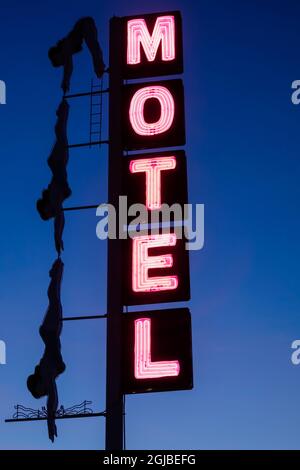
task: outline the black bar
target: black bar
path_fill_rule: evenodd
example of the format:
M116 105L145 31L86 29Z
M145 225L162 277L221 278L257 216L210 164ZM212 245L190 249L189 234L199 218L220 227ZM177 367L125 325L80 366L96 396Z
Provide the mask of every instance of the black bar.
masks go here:
M62 321L66 321L81 320L101 319L107 318L107 314L103 315L99 315L89 316L82 316L70 317L66 317L62 318Z
M89 465L88 468L103 468L113 465L121 466L121 468L140 468L141 465L145 466L150 463L149 468L168 468L175 464L183 466L187 464L192 468L212 468L216 466L222 469L232 463L234 468L253 470L254 464L264 468L280 468L284 469L295 468L299 465L299 460L300 454L299 450L289 450L283 451L279 450L259 451L252 450L240 451L225 450L220 451L216 450L205 451L193 450L146 450L148 451L135 450L119 452L110 452L98 450L30 450L0 450L1 465L7 462L8 466L3 466L3 468L11 468L14 462L18 463L18 468L23 468L28 463L32 463L31 468L36 468L39 464L45 467L45 464L67 464L75 464L75 468L86 468L87 464L95 464L95 467ZM134 465L130 457L134 459Z

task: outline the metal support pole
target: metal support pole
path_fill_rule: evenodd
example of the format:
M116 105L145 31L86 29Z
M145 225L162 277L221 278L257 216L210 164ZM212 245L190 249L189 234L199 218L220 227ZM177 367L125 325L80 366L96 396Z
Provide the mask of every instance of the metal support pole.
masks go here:
M123 308L122 303L122 282L121 271L122 256L121 240L117 239L108 239L107 299L107 356L106 399L106 450L123 450L123 398L121 384L121 366L122 340L121 333ZM122 86L120 37L121 39L121 22L119 17L113 17L110 21L109 64L109 151L108 188L108 202L115 207L118 221L118 212L119 196L121 192L121 167L122 159L121 124L121 94Z

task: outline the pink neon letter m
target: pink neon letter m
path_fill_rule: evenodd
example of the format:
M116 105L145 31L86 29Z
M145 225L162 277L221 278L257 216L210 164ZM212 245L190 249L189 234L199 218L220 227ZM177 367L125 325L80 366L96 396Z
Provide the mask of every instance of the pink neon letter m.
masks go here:
M142 45L148 61L154 61L160 44L162 44L162 61L170 61L175 59L175 23L174 16L169 15L167 16L162 16L157 18L152 34L149 33L146 23L144 19L137 19L129 20L127 24L127 65L138 64L141 62L141 56L140 47Z

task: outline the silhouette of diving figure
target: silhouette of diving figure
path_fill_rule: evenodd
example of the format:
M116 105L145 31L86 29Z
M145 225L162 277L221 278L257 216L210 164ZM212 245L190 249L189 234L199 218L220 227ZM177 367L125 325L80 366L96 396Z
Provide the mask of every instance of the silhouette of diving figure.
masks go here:
M58 406L58 397L56 383L56 379L59 374L63 373L66 367L62 359L61 350L60 336L62 329L62 308L60 296L61 284L64 264L59 257L53 264L49 274L51 279L48 290L49 305L42 324L39 330L40 335L45 345L44 353L39 363L35 368L34 374L30 375L27 380L27 386L34 398L48 397L47 402L47 419L49 439L53 442L57 432L55 421L55 417Z
M92 17L83 17L77 21L72 30L66 37L58 41L56 45L50 48L48 52L49 59L54 67L64 66L64 73L61 87L64 93L65 94L70 88L70 81L73 70L73 54L80 52L84 40L91 54L95 73L98 78L101 78L105 70L105 65L103 61L103 55L98 40L97 28Z
M58 254L63 250L62 234L64 226L64 217L62 209L63 201L71 195L71 190L68 183L67 172L67 165L69 157L68 149L67 128L67 124L69 112L69 105L63 98L56 112L57 120L55 127L56 141L53 147L50 155L48 159L48 165L51 169L52 177L51 181L47 188L42 191L42 196L37 202L37 209L42 219L47 221L51 218L55 218L54 226L55 234L55 243Z

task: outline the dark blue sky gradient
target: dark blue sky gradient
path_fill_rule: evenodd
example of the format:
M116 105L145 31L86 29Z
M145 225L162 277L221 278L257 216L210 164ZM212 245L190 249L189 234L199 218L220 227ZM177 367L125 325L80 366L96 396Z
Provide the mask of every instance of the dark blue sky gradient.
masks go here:
M7 366L0 366L0 449L98 449L104 446L104 418L58 421L59 437L53 446L48 439L45 423L4 424L3 420L11 415L16 402L35 407L44 405L44 400L36 401L26 392L26 378L39 360L43 350L38 328L47 306L48 271L55 257L51 223L42 222L35 209L35 202L51 177L46 163L54 138L55 110L60 99L61 70L52 69L47 56L48 47L65 34L80 16L92 15L97 23L106 61L108 57L108 23L111 16L180 9L183 14L187 145L190 203L205 203L205 249L191 253L191 280L195 387L193 391L143 395L127 397L127 448L208 449L299 448L299 403L300 369L290 364L291 342L300 336L299 267L299 205L300 187L299 140L300 108L291 104L291 81L300 78L299 42L300 5L298 1L259 0L147 1L54 1L47 2L11 0L1 4L0 33L0 78L7 83L7 105L0 107L1 164L0 181L1 200L0 291L1 320L0 338L7 342ZM68 214L65 232L65 269L62 294L65 316L106 313L106 243L96 239L97 218L94 211ZM67 407L86 399L93 400L95 410L102 411L105 406L105 322L69 322L63 329L63 354L68 368L58 381L61 402ZM107 201L107 150L71 150L68 176L74 192L69 204L90 204ZM71 101L70 144L88 139L88 100ZM87 91L92 74L91 60L86 51L76 57L72 91Z

